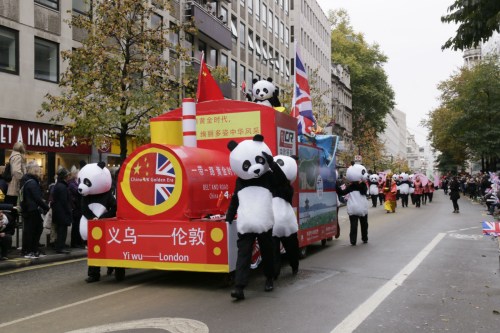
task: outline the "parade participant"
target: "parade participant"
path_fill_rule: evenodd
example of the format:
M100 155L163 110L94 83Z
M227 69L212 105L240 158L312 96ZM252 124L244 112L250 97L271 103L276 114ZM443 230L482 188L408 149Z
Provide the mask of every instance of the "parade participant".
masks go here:
M416 204L415 193L414 194L415 190L414 180L415 176L414 174L410 174L409 177L409 193L412 204L413 205L415 205Z
M284 247L289 264L292 269L292 275L298 274L299 260L299 256L298 225L296 215L292 206L292 202L294 191L292 184L295 180L297 176L297 156L291 156L278 155L273 157L264 152L263 153L273 172L273 176L275 179L275 185L272 190L273 196L273 211L274 215L273 238L275 279L280 275L281 267L281 251L280 243Z
M395 211L397 204L397 185L395 181L394 181L392 177L393 176L390 172L386 177L386 181L384 189L385 196L385 200L384 207L387 213L395 213Z
M368 243L368 202L366 196L369 191L365 182L366 170L364 166L360 164L353 164L347 169L346 174L347 179L350 183L347 187L341 188L341 195L348 195L347 204L347 212L349 216L350 226L350 233L349 235L351 246L356 246L357 240L357 236L358 220L361 227L361 236L363 243Z
M399 187L400 194L401 200L401 205L404 209L404 207L408 207L408 199L410 188L409 175L404 172L400 174L400 179L401 179Z
M422 204L425 205L426 205L428 197L429 191L429 181L427 184L423 185L423 189L422 198Z
M445 176L442 181L441 184L441 185L443 189L444 194L447 195L448 193L448 187L449 181L448 183L448 178Z
M385 195L383 190L385 185L385 178L380 175L379 173L378 187L379 193L378 198L379 196L379 204L381 205L384 203L385 199Z
M376 207L377 205L377 200L379 196L379 176L376 174L371 174L369 177L369 192L372 202L372 207Z
M429 188L428 195L429 203L431 203L433 198L433 194L435 190L434 183L432 182L429 183Z
M80 232L82 239L87 240L88 224L88 220L97 220L103 218L107 218L116 216L116 200L111 191L111 185L112 181L110 171L105 166L104 162L87 164L78 172L78 190L82 197L82 216L80 222ZM100 280L100 267L96 266L88 266L88 277L84 280L88 283L96 282ZM118 280L123 280L125 276L125 268L115 268L115 278Z
M457 176L454 176L449 186L450 196L450 200L452 200L454 210L453 213L459 213L459 208L458 201L460 198L460 183Z
M265 151L270 156L272 150L263 142L264 136L257 134L250 140L245 140L239 143L232 140L228 143L228 148L231 152L229 156L231 169L237 175L236 184L226 216L226 222L231 223L235 220L237 213L237 224L238 236L237 245L238 251L235 275L235 287L230 296L238 300L244 299L244 289L248 283L253 246L255 239L258 240L266 280L264 290L268 292L274 290L273 279L274 275L272 230L274 222L274 216L272 204L272 188L274 184L274 179L266 159L261 152Z
M423 194L423 186L419 176L416 176L414 182L414 189L415 203L416 207L420 208L421 206L421 198Z

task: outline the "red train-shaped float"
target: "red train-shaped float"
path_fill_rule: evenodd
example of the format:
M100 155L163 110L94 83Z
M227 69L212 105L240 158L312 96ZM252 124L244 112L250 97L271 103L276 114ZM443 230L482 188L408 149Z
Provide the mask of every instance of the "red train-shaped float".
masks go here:
M325 150L313 144L300 144L297 139L297 120L268 106L250 102L228 100L210 101L195 104L193 99L186 99L182 107L150 120L151 143L140 147L127 157L120 170L117 187L117 217L88 222L88 265L98 266L207 272L232 272L235 268L237 251L236 244L237 235L235 223L228 225L223 219L233 191L236 177L229 166L229 151L226 144L231 140L239 141L251 138L259 132L274 154L299 155L299 174L294 185L296 192L293 205L297 216L299 243L304 255L307 246L315 242L324 242L338 234L337 199L335 191L335 171L334 154L325 157Z

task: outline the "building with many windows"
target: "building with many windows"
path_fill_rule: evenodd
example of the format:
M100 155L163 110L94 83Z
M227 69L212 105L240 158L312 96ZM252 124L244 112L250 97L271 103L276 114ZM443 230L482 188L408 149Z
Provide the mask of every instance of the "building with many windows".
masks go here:
M324 97L330 119L336 111L332 107L330 49L330 32L327 18L315 0L171 0L172 9L167 11L156 4L156 0L150 0L151 5L156 6L156 13L148 24L162 24L174 28L192 19L197 28L197 34L170 33L168 37L173 44L180 43L191 51L191 60L180 62L175 69L177 76L183 75L189 65L198 70L202 51L208 66L226 66L230 79L229 83L220 86L226 98L243 100L246 96L241 90L242 82L246 82L247 91L251 90L253 79L265 79L270 77L281 90L293 87L294 61L294 40L299 43L308 72L318 69L316 81L320 90L328 92ZM62 1L58 0L0 0L0 97L3 102L0 106L0 161L6 161L15 142L22 138L28 145L28 159L34 159L42 166L45 177L51 179L59 166L70 167L81 160L94 161L101 159L107 162L109 166L118 165L119 151L112 146L109 150L104 151L88 146L77 145L75 140L64 141L60 134L62 127L50 124L47 118L38 118L37 113L47 93L55 95L60 91L58 85L60 75L67 68L60 55L61 51L79 47L86 33L70 27L66 22L71 20L72 15L82 15L89 11L90 7L85 0ZM170 50L165 55L177 61L176 53ZM344 93L336 94L338 100Z

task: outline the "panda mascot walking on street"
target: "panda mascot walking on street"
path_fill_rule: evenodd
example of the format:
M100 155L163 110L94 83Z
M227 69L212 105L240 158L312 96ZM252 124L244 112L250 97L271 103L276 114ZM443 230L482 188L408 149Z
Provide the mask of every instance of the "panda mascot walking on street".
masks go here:
M377 202L379 194L379 183L378 185L379 180L379 176L376 174L371 174L369 177L369 185L370 183L369 189L369 193L371 197L372 203L372 207L377 207Z
M347 212L349 216L350 224L350 242L352 246L355 246L357 242L357 233L358 221L360 222L361 230L361 238L364 244L368 242L368 202L366 197L368 190L366 183L365 184L367 171L365 167L360 164L353 164L346 170L346 177L350 184L345 189L341 189L341 195L349 195L347 202Z
M272 204L272 188L274 184L274 178L267 161L262 152L271 155L271 149L263 142L264 137L258 133L252 140L245 140L239 143L231 140L228 144L230 163L231 168L237 176L235 189L226 215L226 222L231 223L237 217L237 226L238 236L237 245L238 251L235 275L235 287L230 296L238 300L244 299L244 289L248 283L254 240L258 240L266 282L264 291L273 291L273 278L274 274L272 229L274 224L274 218Z
M80 233L83 240L87 240L88 232L88 220L97 220L101 218L108 218L116 216L116 200L111 191L112 183L112 179L110 171L105 166L104 162L87 164L78 172L78 191L82 196L82 216L80 222ZM100 281L100 267L94 266L88 266L88 276L85 281L89 283ZM115 268L115 276L117 280L121 280L125 277L125 272L124 268ZM111 274L113 268L108 268L108 274Z
M297 162L297 157L293 156L278 155L273 157L263 152L273 172L276 184L273 188L273 202L274 224L273 228L274 254L274 259L275 279L279 276L281 269L281 258L280 243L283 244L293 275L298 274L299 260L299 256L298 225L296 215L292 205L292 201L294 193L294 189L292 185L296 178L298 169Z
M401 181L399 187L401 202L402 207L408 207L408 199L410 192L410 188L409 175L404 172L400 174L400 179Z

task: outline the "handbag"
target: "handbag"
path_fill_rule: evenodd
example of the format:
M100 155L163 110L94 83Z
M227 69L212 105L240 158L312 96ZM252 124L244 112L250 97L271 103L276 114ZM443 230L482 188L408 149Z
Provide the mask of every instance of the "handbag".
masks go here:
M43 219L43 227L46 229L51 229L52 223L52 210L51 207L45 215Z

